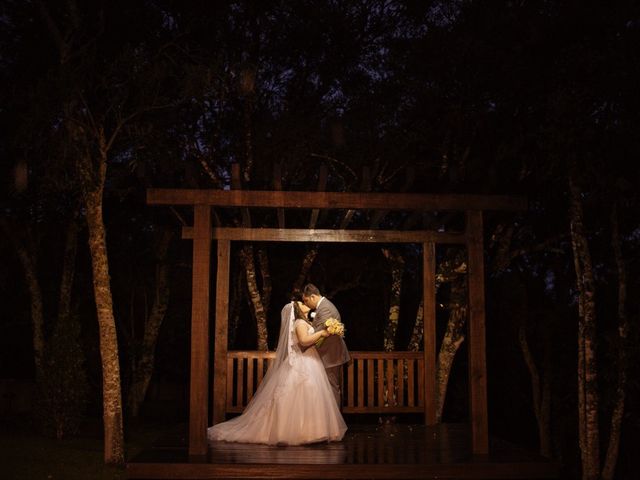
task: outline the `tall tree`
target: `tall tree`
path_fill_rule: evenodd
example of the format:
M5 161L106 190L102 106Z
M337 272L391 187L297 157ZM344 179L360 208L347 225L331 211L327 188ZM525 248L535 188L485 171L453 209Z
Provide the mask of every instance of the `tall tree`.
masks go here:
M28 226L21 234L18 226L3 217L0 221L0 227L5 237L9 238L15 249L21 264L29 293L32 330L32 342L34 354L34 361L37 380L43 378L43 362L45 347L45 335L42 288L38 277L36 248L31 230Z
M102 368L102 380L105 463L121 465L124 461L124 447L120 368L116 326L114 313L103 207L104 193L110 156L115 154L115 144L136 119L146 112L167 106L159 104L159 71L155 63L143 61L142 55L149 53L141 46L134 50L124 49L105 61L96 49L105 39L104 11L81 10L73 1L58 10L50 10L48 5L38 4L42 22L57 47L59 66L53 74L57 76L60 109L59 115L66 132L73 162L74 176L80 190L88 231L88 243L91 259L94 296L99 328L99 338ZM145 65L132 77L128 67L133 64ZM140 92L141 84L146 84L146 91ZM67 18L71 21L62 21L58 19Z
M143 336L139 353L135 355L132 377L132 382L129 388L127 404L129 409L129 415L137 417L147 392L155 364L155 351L159 334L168 306L170 288L169 281L169 264L167 256L173 235L172 230L164 229L160 234L154 245L154 254L156 262L155 283L155 289L152 306L147 318L145 318Z
M570 225L573 255L575 268L579 310L578 315L578 420L579 438L582 462L582 479L587 480L596 480L600 475L600 455L598 415L599 397L597 381L595 287L591 257L584 224L582 194L575 169L570 173Z
M404 259L399 251L383 248L382 251L383 255L387 260L391 274L390 296L389 305L389 312L384 334L384 342L383 347L384 351L394 351L396 334L400 317L400 309L402 286L402 279L404 271Z
M612 480L615 476L616 468L620 445L621 427L624 414L627 391L628 359L627 346L630 327L627 312L627 269L622 250L618 216L618 206L614 205L611 215L611 242L617 270L618 284L618 306L617 310L618 322L618 344L617 375L614 400L614 407L611 414L609 439L604 464L602 470L602 480Z

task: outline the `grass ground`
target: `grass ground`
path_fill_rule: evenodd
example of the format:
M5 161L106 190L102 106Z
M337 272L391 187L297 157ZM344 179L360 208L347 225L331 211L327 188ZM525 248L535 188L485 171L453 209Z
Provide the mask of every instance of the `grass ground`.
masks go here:
M104 465L102 433L100 422L96 420L87 423L77 437L60 441L42 436L34 429L24 422L3 422L0 426L0 478L8 480L120 480L125 478L124 468L109 467ZM163 434L167 427L156 423L147 423L130 426L125 430L125 439L126 457L130 458L143 449L151 445L157 437Z

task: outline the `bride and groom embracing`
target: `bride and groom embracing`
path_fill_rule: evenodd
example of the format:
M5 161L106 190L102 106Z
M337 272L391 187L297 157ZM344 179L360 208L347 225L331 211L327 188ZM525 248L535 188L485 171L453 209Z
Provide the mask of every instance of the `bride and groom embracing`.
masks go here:
M325 323L332 318L340 321L340 315L336 307L312 284L308 284L303 288L302 301L296 299L284 306L281 312L281 325L275 359L243 413L228 421L217 424L208 429L208 439L233 442L295 445L327 441L340 441L348 429L340 412L340 390L342 365L351 359L343 339L340 335L329 333ZM309 313L313 308L315 312L312 322Z

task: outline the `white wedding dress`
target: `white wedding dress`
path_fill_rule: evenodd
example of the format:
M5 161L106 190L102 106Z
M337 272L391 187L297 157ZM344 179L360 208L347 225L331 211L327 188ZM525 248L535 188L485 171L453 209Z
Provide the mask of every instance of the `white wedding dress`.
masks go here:
M304 323L312 334L313 328L303 320L294 318L293 302L284 306L282 310L280 336L275 360L269 369L254 396L241 415L228 421L217 424L208 429L208 439L213 440L221 440L231 442L296 445L326 441L340 441L348 429L338 408L320 356L314 346L304 349L300 347L295 330L296 325L300 322Z

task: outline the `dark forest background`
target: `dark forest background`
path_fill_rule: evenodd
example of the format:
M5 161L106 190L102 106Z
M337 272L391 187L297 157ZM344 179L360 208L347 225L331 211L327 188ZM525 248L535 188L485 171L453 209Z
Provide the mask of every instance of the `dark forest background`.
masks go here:
M520 213L490 213L485 217L488 384L491 434L535 450L540 448L530 373L518 337L524 329L531 353L550 390L551 455L561 461L567 477L580 477L577 376L580 288L576 281L570 178L578 190L593 271L601 453L606 451L621 362L627 367L617 478L632 478L639 465L633 446L639 437L638 340L640 135L640 7L637 2L517 1L190 1L37 2L5 0L0 7L0 177L2 181L0 245L0 377L3 383L3 416L33 411L33 393L11 402L18 385L31 385L35 379L32 281L40 284L45 341L76 352L69 371L86 371L80 403L84 417L102 416L100 350L84 198L100 161L83 163L82 158L104 159L103 212L124 399L130 387L147 320L159 294L166 295L166 312L159 327L153 372L140 417L187 420L191 291L191 241L180 239L180 226L193 222L190 209L147 206L144 199L147 187L230 188L232 164L241 164L243 189L272 189L274 166L280 165L283 190L316 190L321 165L328 169L327 191L359 191L365 166L371 174L371 191L526 195L530 209ZM352 350L382 350L392 294L391 266L378 246L322 244L307 276L340 307L347 326L347 343ZM307 245L270 243L266 248L273 289L267 315L270 348L277 344L279 311L299 273ZM406 349L420 300L420 249L410 244L398 250L405 262L396 349ZM231 302L238 320L232 336L232 348L255 349L257 332L238 249L234 246ZM466 354L464 341L450 377L443 421L467 420ZM60 332L61 287L70 230L77 239L66 326ZM438 292L438 329L444 335L451 296L446 284ZM612 234L618 228L627 298L620 300L620 268ZM383 226L397 229L403 219L389 216ZM629 323L624 337L619 336L621 310ZM323 219L325 227L335 226L339 211ZM166 282L158 286L159 270L166 271ZM443 262L451 253L439 249L438 258ZM55 381L68 382L69 370Z

